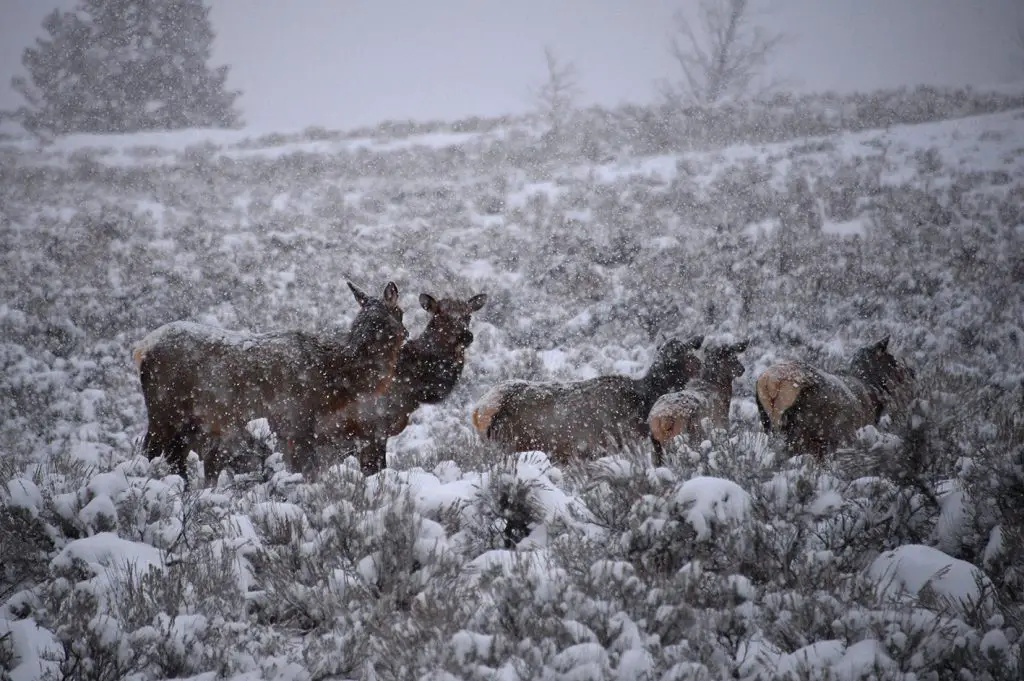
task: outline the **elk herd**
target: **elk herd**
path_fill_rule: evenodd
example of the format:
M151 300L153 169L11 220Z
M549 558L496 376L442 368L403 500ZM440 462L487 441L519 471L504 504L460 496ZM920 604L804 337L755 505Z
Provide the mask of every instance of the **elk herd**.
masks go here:
M487 303L486 293L459 300L420 293L419 303L430 317L422 333L408 339L396 284L390 281L377 298L348 283L359 309L348 330L317 333L296 330L261 334L246 334L183 321L167 323L145 336L132 351L148 415L143 448L149 459L161 456L186 480L188 454L195 450L203 463L206 480L216 480L250 421L263 418L282 441L287 469L311 476L332 459L354 453L367 476L384 470L387 440L403 431L419 405L439 403L450 395L461 377L472 335L471 316ZM495 384L481 396L471 411L471 423L480 437L502 452L545 451L556 465L586 456L600 448L647 441L653 447L655 465L662 465L665 446L677 436L696 444L713 430L728 428L734 380L746 373L740 357L750 342L707 341L702 334L683 339L671 338L661 344L644 376L607 375L579 381L549 382L509 380ZM771 365L754 380L755 400L763 429L780 437L788 454L811 454L817 461L908 399L914 379L914 370L890 352L888 336L857 350L844 370L832 374L803 361L789 360Z

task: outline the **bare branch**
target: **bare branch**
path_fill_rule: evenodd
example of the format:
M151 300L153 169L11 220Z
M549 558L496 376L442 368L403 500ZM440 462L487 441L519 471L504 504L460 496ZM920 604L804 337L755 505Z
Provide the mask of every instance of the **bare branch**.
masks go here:
M1019 53L1018 56L1021 66L1024 67L1024 16L1018 22L1015 33L1014 39L1013 41Z
M670 39L669 50L674 61L678 64L682 77L677 83L662 83L659 88L666 102L675 107L696 105L708 107L726 98L746 98L754 95L761 96L777 88L782 82L777 80L759 86L755 85L773 54L786 38L784 34L767 33L761 26L752 25L749 0L699 0L696 21L691 22L681 10L674 15L675 33Z
M539 112L546 121L552 134L558 135L566 125L570 114L580 93L578 72L574 63L560 61L550 47L545 47L544 52L546 68L546 80L540 87L533 90L532 95L536 101Z

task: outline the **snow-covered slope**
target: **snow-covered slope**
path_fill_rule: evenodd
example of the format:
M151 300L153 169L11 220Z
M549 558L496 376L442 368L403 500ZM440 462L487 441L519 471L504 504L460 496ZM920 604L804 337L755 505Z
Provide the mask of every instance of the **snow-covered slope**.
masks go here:
M1021 475L1024 423L1024 111L777 143L659 156L614 155L595 163L524 154L523 130L414 136L402 141L338 138L257 146L250 134L201 132L60 140L44 150L7 147L1 156L0 381L0 563L0 665L15 678L183 678L205 673L256 678L662 678L912 678L969 669L975 678L1016 679L1022 665ZM267 458L267 474L184 495L178 480L137 453L146 418L130 348L154 327L177 318L251 331L348 325L356 312L346 279L368 290L396 280L412 334L426 321L416 296L488 293L460 385L445 403L421 409L388 448L390 470L365 480L350 458L315 486L283 470L279 452ZM672 452L666 468L650 469L645 446L560 470L534 452L509 461L479 443L467 419L472 403L499 379L558 380L644 371L660 339L696 333L750 338L745 375L736 382L731 431ZM886 419L824 472L799 459L785 461L759 427L751 389L755 375L775 359L797 355L835 369L858 347L887 334L918 371L920 397L907 424Z

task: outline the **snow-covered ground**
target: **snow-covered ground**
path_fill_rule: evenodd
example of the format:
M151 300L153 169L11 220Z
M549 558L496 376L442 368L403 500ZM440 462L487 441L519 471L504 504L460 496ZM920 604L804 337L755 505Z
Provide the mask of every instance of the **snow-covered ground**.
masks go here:
M591 163L578 154L523 164L510 151L522 130L416 135L403 139L279 136L260 146L252 131L206 131L60 139L43 149L8 144L3 156L0 301L0 501L0 670L11 678L478 679L1018 679L1022 671L1024 421L1024 110L968 118L704 152L636 156L621 152ZM151 329L178 318L247 332L348 325L357 310L344 281L375 291L394 279L413 335L424 327L417 293L464 296L487 291L462 379L445 403L419 408L405 432L388 443L388 470L365 479L352 459L341 460L315 485L284 469L280 452L267 458L265 476L229 478L196 493L138 452L147 419L130 350ZM467 418L475 400L500 379L570 380L610 373L643 374L660 339L695 333L750 338L727 433L673 449L664 468L651 468L647 445L559 468L538 452L504 458L480 443ZM913 420L885 418L823 470L800 458L788 460L760 429L751 389L755 375L776 359L795 355L836 369L860 346L887 334L919 374Z

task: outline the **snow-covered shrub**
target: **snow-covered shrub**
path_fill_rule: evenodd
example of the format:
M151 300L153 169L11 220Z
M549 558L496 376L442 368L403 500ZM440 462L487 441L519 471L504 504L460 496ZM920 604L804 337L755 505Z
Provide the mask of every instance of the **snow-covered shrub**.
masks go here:
M163 569L140 573L128 569L124 580L115 587L112 606L124 631L129 633L136 652L136 663L159 677L173 677L197 673L212 668L226 669L238 668L231 662L248 639L245 595L238 587L235 564L238 559L232 551L225 550L222 544L212 542L199 545L185 555L169 558Z
M1021 352L1024 347L1020 204L1020 119L1011 113L967 121L838 135L839 130L1006 107L1017 98L963 92L910 91L829 97L792 97L676 119L648 109L579 112L580 135L598 139L600 162L547 158L527 120L475 121L492 136L416 137L453 126L404 124L305 143L300 135L277 136L274 148L216 139L187 163L179 150L113 140L69 166L63 139L43 152L0 150L0 301L0 662L16 677L97 677L390 678L857 679L1009 680L1021 671ZM459 385L446 402L417 409L404 433L389 440L389 470L368 479L344 461L314 484L284 470L273 438L252 438L265 470L226 476L188 495L163 464L136 456L146 417L130 353L133 343L162 322L185 318L238 329L345 328L354 314L343 281L398 281L413 336L424 322L416 293L489 293ZM472 432L466 408L498 379L543 380L640 373L664 336L721 332L754 337L734 393L730 429L668 451L664 467L651 468L648 445L595 453L597 460L559 470L537 453L498 457ZM775 438L762 434L752 389L757 372L784 356L798 356L830 370L843 366L852 347L886 333L918 371L917 391L822 466L782 455ZM696 149L741 137L766 141L706 154ZM695 150L671 156L637 156L637 149L666 151L682 143ZM481 214L487 196L506 202L501 213ZM811 134L794 145L768 142Z
M259 500L254 503L250 516L256 518L256 532L263 538L260 550L252 557L259 593L254 603L259 621L287 625L309 632L303 648L305 663L316 675L353 673L365 658L366 650L380 651L380 659L392 661L416 651L400 644L403 633L413 638L430 634L424 623L416 624L417 613L440 610L438 625L443 624L460 605L458 594L449 588L460 564L450 550L443 527L418 511L408 490L394 483L394 473L390 469L373 479L364 479L352 458L329 472L319 486L288 501ZM421 628L428 633L414 635Z
M6 602L8 598L22 590L36 585L46 576L48 560L54 548L55 535L40 516L40 508L43 504L42 496L38 488L32 481L25 478L6 476L6 489L0 489L0 562L3 566L0 576L0 602Z
M586 521L613 535L620 535L631 528L632 506L643 498L664 493L674 478L665 474L669 471L649 469L647 454L634 444L630 444L620 455L612 457L606 457L570 470L568 476L588 512Z

